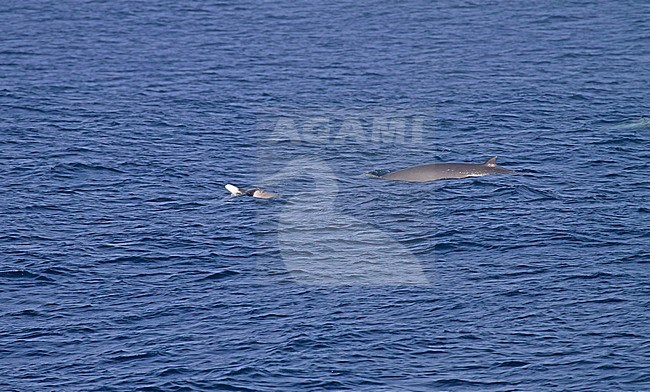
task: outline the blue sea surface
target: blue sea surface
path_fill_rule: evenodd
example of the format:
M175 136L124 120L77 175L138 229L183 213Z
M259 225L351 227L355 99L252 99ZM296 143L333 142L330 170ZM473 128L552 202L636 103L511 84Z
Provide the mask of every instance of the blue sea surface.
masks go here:
M0 5L0 385L1 391L560 391L650 391L650 3L643 1L405 1L278 2L272 1L7 1ZM498 155L498 164L519 173L423 183L389 182L366 174L434 162L482 162ZM282 197L268 200L229 196L223 185L260 186ZM383 119L389 131L377 133Z

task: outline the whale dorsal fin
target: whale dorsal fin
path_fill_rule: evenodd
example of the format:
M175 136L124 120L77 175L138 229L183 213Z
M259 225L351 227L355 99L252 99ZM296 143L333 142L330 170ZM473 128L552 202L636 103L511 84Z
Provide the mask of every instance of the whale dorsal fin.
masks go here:
M495 156L487 160L484 164L484 165L493 167L496 166L496 162L497 156Z

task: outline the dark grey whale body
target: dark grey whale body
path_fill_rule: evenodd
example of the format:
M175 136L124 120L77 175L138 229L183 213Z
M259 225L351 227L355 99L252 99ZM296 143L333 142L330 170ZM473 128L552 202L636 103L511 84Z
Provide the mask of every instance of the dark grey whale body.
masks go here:
M382 179L389 180L415 182L425 182L446 179L455 179L503 173L513 173L515 172L496 165L496 156L481 164L457 163L436 163L417 166L393 172L379 177Z

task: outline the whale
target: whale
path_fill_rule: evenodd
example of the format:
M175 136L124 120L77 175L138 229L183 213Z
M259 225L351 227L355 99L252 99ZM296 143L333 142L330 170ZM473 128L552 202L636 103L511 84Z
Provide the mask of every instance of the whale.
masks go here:
M515 173L515 171L501 167L496 164L497 157L495 156L480 164L464 163L435 163L416 166L396 171L378 177L385 180L412 182L425 182L449 179L456 179L489 175L494 174L504 174Z
M251 196L255 198L270 199L279 197L279 195L257 188L254 188L245 190L231 184L226 184L225 187L231 194L233 196Z

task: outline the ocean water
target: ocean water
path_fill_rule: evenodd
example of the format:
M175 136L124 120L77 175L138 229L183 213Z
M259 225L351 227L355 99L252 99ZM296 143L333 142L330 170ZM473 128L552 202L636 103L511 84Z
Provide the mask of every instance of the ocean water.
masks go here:
M491 2L320 2L9 1L0 6L0 390L6 391L340 391L433 391L650 390L650 93L650 6L645 1ZM381 181L366 174L433 162L482 162L492 156L519 173L418 184ZM261 186L282 196L272 201L230 196L223 185Z

